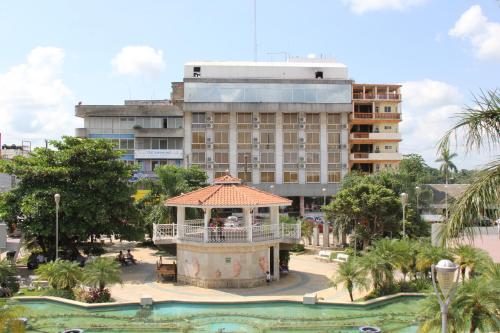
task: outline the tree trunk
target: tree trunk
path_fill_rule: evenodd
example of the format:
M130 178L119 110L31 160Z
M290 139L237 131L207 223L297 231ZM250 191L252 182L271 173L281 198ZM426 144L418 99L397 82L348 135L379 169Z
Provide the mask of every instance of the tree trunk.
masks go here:
M355 301L354 300L353 297L352 288L349 288L348 290L351 302Z

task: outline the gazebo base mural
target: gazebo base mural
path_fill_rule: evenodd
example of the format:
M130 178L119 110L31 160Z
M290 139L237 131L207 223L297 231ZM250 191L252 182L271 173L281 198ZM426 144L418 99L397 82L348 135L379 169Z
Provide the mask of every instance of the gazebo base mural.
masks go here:
M270 272L274 280L278 280L280 272L280 245L288 246L301 240L300 224L279 223L279 207L290 205L290 200L242 184L240 180L228 175L215 180L213 185L169 199L164 204L177 207L177 224L155 224L153 230L153 239L156 244L176 244L177 252L177 282L208 288L237 288L258 286L266 283L266 272ZM223 223L220 219L212 220L211 211L218 208L242 208L242 226L238 223ZM204 212L204 219L196 220L185 220L185 208L201 208ZM268 220L254 219L255 213L259 207L269 207L269 216Z

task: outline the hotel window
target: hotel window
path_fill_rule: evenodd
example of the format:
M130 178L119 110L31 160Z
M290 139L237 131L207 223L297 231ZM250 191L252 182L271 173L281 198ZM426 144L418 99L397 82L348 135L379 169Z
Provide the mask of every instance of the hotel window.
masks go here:
M205 149L205 132L193 132L192 135L192 148L195 149Z
M328 133L328 145L339 145L340 143L340 133Z
M198 124L203 124L203 126L206 122L206 114L204 113L193 113L192 116L192 123L193 125Z
M175 129L182 128L183 126L183 118L181 117L168 117L163 119L163 128L168 128Z
M314 148L319 149L320 133L318 132L310 132L306 133L306 144L309 148L316 149Z
M339 171L331 171L329 172L328 173L328 182L331 183L339 183L340 181L341 176L341 172Z
M306 160L308 164L319 164L320 162L320 154L317 152L308 152L306 156Z
M250 145L251 143L252 133L250 132L238 132L238 145L243 145L247 144ZM249 148L251 148L250 146Z
M215 152L214 157L215 159L215 163L221 164L225 164L229 163L229 154L224 152Z
M340 124L341 122L341 118L340 114L336 113L334 114L328 114L327 116L327 120L328 124Z
M132 129L135 124L135 118L133 117L120 117L120 128L123 129Z
M227 144L228 144L229 140L228 135L230 134L226 131L215 131L214 134L214 143Z
M392 126L384 126L384 129L387 130L391 130L392 128Z
M274 183L275 181L275 172L271 172L263 171L260 173L261 179L261 183Z
M224 171L216 171L214 175L214 178L219 178L225 176L227 173Z
M263 124L275 124L275 114L273 113L261 113L260 116L260 123Z
M387 144L384 148L386 149L384 150L392 150L392 146L387 146Z
M284 132L283 135L283 148L286 149L294 149L294 144L295 146L298 142L298 133L296 132Z
M238 164L245 165L246 162L249 167L250 167L252 161L251 160L251 153L238 153ZM246 156L246 160L245 158Z
M293 171L285 171L283 175L284 177L284 183L298 183L298 172Z
M192 155L192 163L195 164L204 164L205 162L205 152L193 152Z
M238 172L238 178L247 183L250 183L252 180L252 172L250 171L244 172L246 171L242 171Z
M274 164L275 162L275 153L273 152L261 152L260 157L260 163L265 164Z
M329 164L333 164L340 163L340 152L329 152L328 155L328 162Z
M251 124L252 122L252 114L250 113L237 113L237 123L240 124Z
M283 163L288 164L298 163L298 156L297 152L284 152L283 155Z
M273 132L261 132L260 135L260 140L261 148L264 149L274 149L275 137L275 133Z
M306 124L319 124L320 122L320 115L316 113L307 113L306 116Z
M225 124L229 122L229 113L214 113L214 124Z
M298 114L296 113L283 113L283 124L286 125L294 125L298 123ZM292 127L293 129L293 126Z
M385 106L384 108L384 112L389 113L391 112L391 106Z
M320 172L310 171L306 173L306 182L309 183L319 183L320 181Z

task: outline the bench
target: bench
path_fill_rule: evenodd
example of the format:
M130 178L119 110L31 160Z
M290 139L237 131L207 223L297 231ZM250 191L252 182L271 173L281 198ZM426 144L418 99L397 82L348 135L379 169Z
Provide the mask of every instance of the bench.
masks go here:
M336 258L334 259L332 259L336 262L347 262L348 258L349 260L349 255L348 255L344 253L338 253Z
M317 259L330 261L331 256L332 252L333 251L327 250L321 250L316 257Z

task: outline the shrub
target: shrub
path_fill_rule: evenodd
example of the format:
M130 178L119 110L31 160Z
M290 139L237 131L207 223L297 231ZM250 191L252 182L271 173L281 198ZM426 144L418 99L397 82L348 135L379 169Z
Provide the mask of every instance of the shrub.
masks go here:
M111 295L109 289L105 289L101 290L94 288L87 290L78 287L75 291L75 299L78 301L88 303L105 303L111 301Z
M303 252L304 250L305 249L303 244L294 244L291 249L290 251L293 252Z
M61 289L61 290L50 288L45 293L46 296L50 296L64 298L74 300L75 298L74 292L72 290L64 289L65 290Z
M396 284L397 288L399 292L424 292L431 291L432 289L432 284L430 280L426 279L414 279L416 280L406 281L398 281Z

